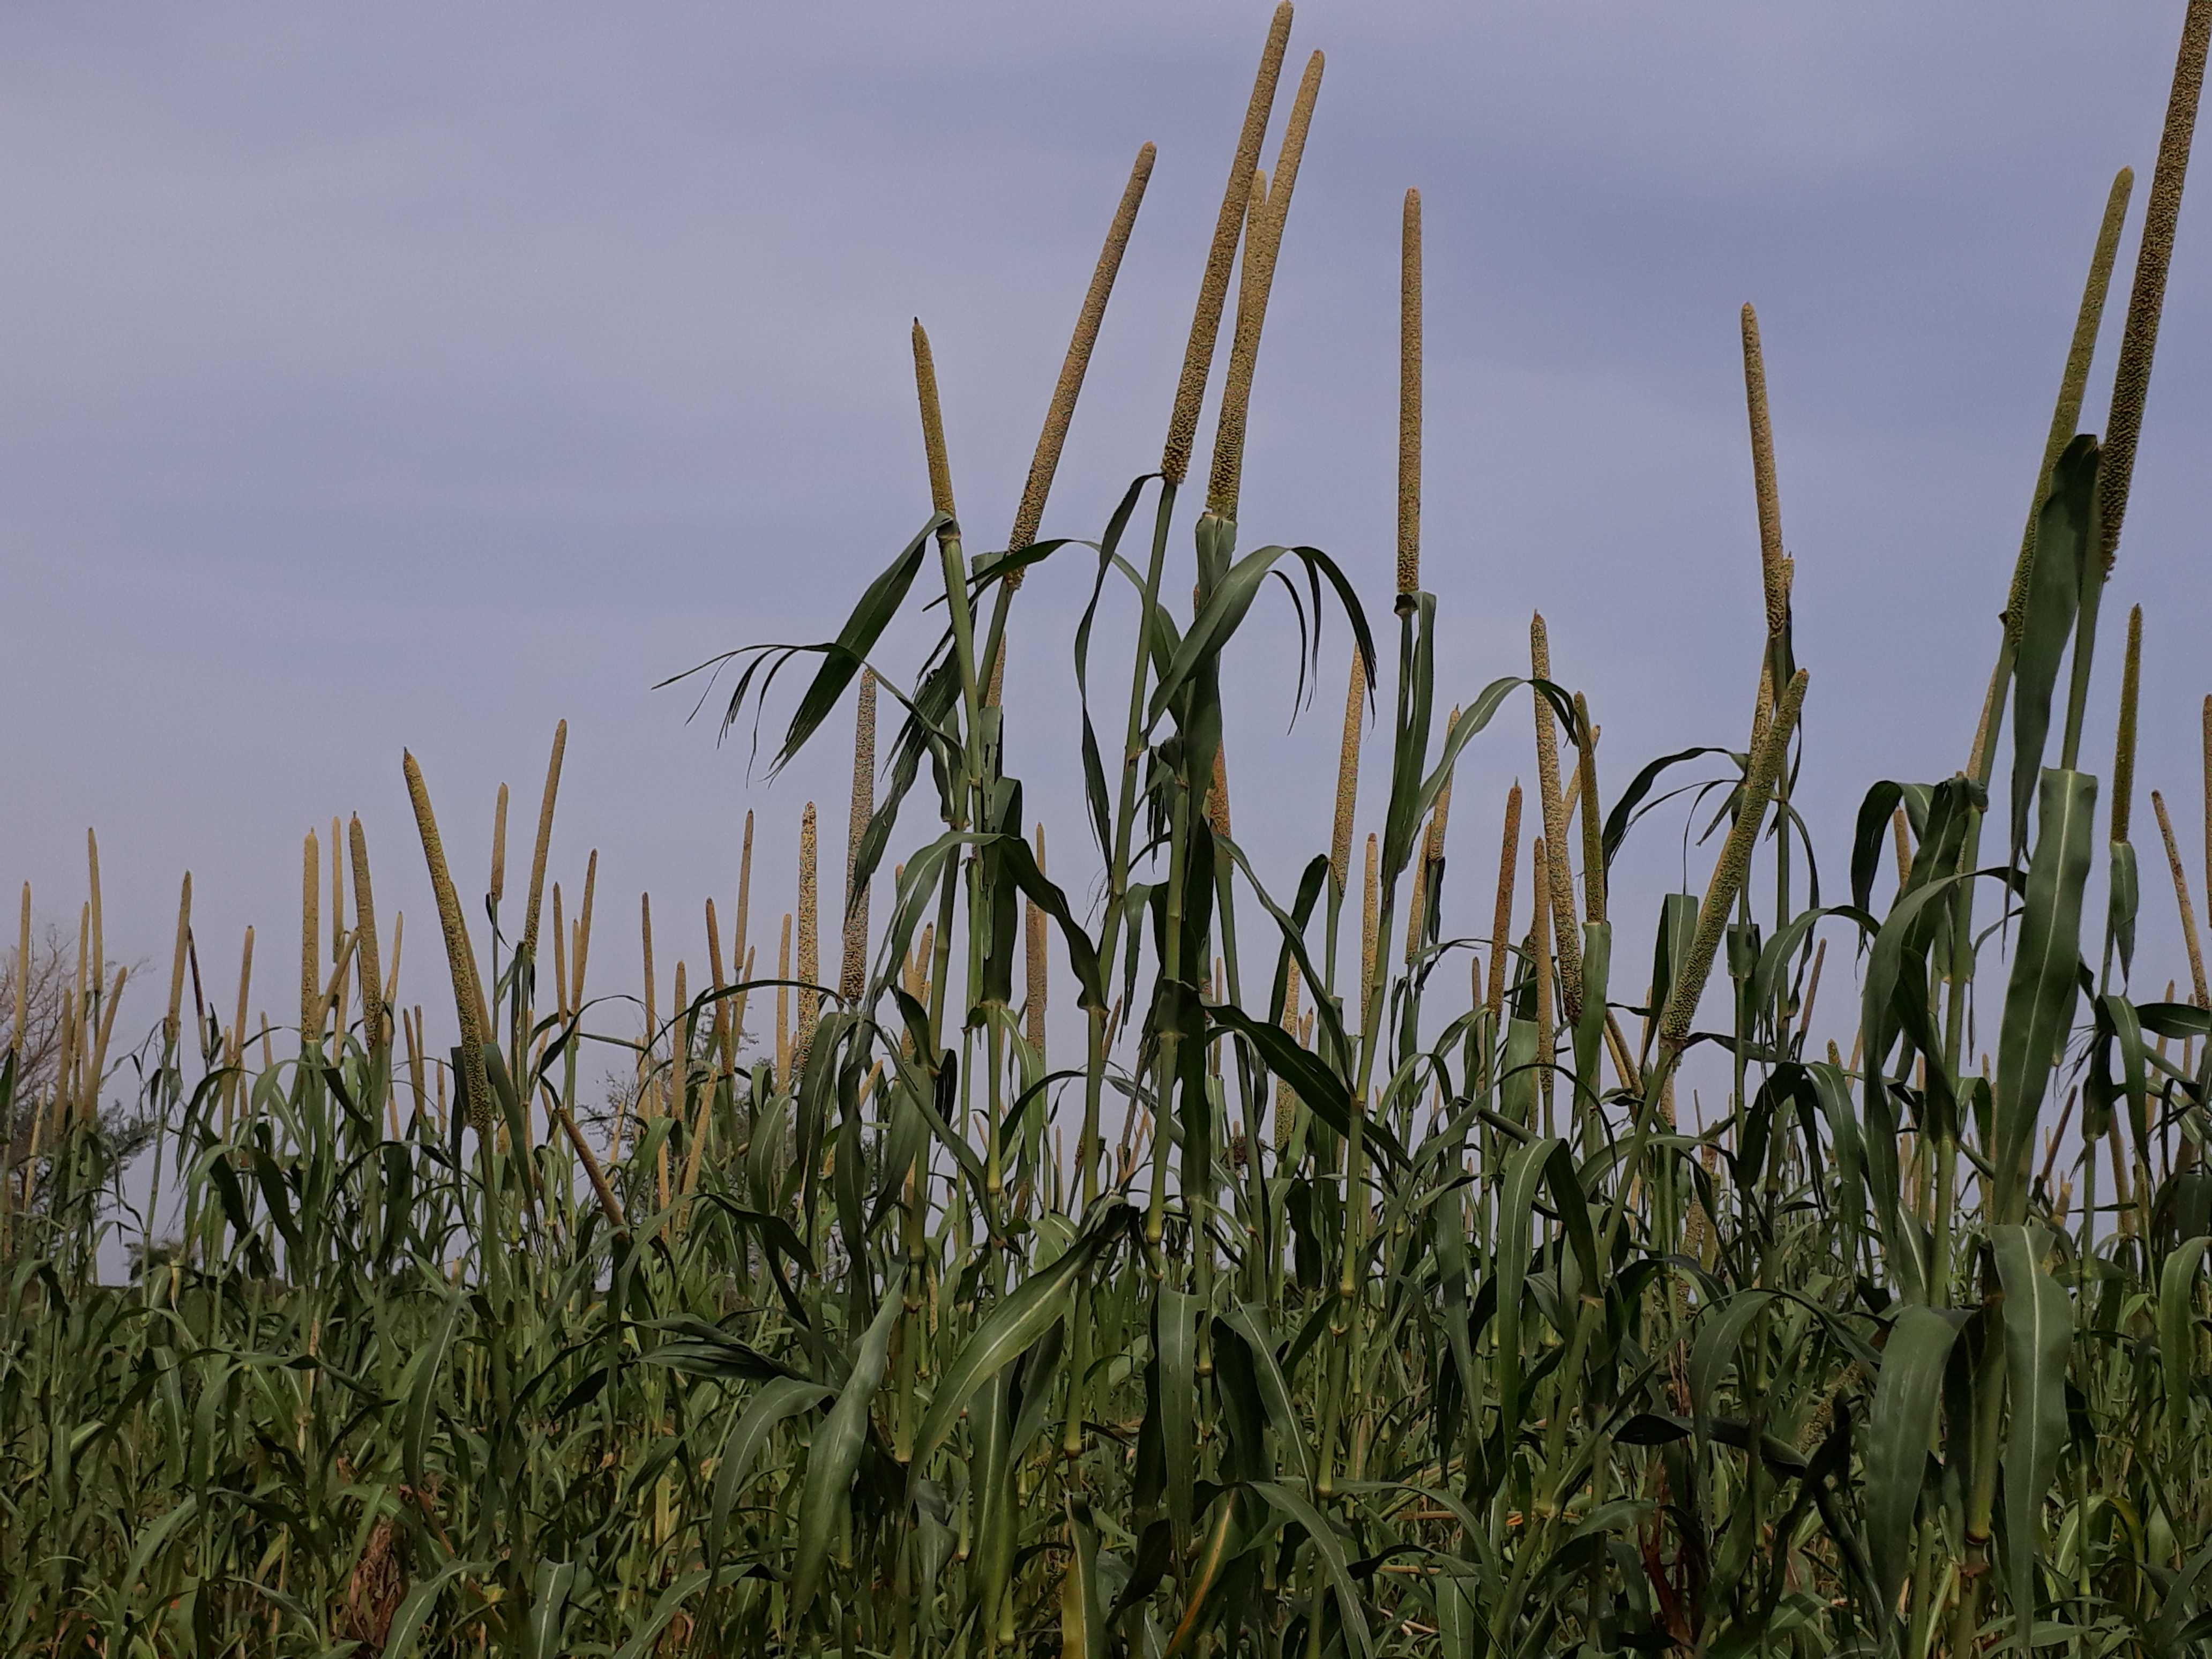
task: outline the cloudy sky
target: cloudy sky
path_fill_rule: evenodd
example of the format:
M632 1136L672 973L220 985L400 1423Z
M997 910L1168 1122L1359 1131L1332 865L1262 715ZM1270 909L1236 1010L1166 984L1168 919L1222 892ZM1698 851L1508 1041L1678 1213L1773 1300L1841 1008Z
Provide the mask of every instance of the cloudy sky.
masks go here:
M495 784L532 803L555 718L573 730L555 866L573 895L586 850L601 848L601 927L627 933L642 889L672 917L733 887L738 822L757 806L769 915L808 797L842 823L842 758L803 764L769 790L659 678L749 640L818 638L927 512L906 341L916 313L934 335L960 497L978 546L1002 538L1068 326L1131 156L1148 139L1160 155L1045 527L1091 535L1126 483L1155 464L1188 312L1267 8L1132 0L1118 5L18 8L0 62L0 877L33 881L42 915L75 922L87 824L101 831L112 953L163 963L179 872L194 871L204 960L222 985L247 921L273 941L258 1002L282 1014L302 832L358 810L377 851L384 905L428 916L399 771L403 744L421 757L468 885L480 884ZM1943 776L1962 762L2095 223L2113 170L2132 163L2146 195L2181 7L1305 3L1291 62L1323 47L1328 71L1285 248L1255 399L1243 538L1314 542L1345 560L1387 611L1393 493L1396 219L1406 185L1426 198L1429 294L1427 584L1439 594L1452 696L1519 667L1530 610L1549 616L1558 677L1589 691L1612 786L1663 750L1741 739L1755 675L1759 605L1735 313L1750 298L1762 313L1809 706L1808 793L1839 885L1851 810L1875 778ZM2184 218L2124 548L2106 617L2147 607L2145 783L2166 788L2194 846L2212 476L2212 234L2202 179ZM1327 842L1334 696L1287 736L1286 611L1244 647L1231 740L1243 831L1280 872ZM1085 584L1073 568L1024 592L1012 744L1079 883L1066 640ZM1473 932L1504 786L1530 768L1519 713L1471 750L1454 818L1459 918ZM1635 933L1681 864L1666 827L1630 863ZM408 1000L431 1000L441 966L426 928L410 948ZM2144 884L2154 941L2170 934L2170 895L2151 854Z

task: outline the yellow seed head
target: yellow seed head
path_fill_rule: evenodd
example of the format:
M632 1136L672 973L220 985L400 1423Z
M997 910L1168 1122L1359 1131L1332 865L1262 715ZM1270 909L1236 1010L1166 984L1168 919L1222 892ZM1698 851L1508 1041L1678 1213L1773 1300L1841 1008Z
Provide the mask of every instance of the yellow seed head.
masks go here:
M506 830L509 793L507 786L503 782L499 785L496 796L488 895L495 905L504 898Z
M483 998L477 964L422 771L410 752L404 754L404 769L444 935L460 1032L464 1083L468 1093L473 1126L480 1138L489 1134L493 1118L488 1077L483 1050L489 1024Z
M1511 786L1507 798L1494 910L1492 951L1485 1005L1494 1019L1502 1011L1510 945L1522 802L1522 788L1517 781Z
M1741 340L1759 534L1766 622L1770 636L1779 636L1788 623L1790 573L1783 545L1765 375L1758 320L1753 307L1747 302L1741 312Z
M859 854L872 813L876 742L876 681L872 670L863 670L857 697L853 782L846 868L846 901L839 994L847 1004L857 1007L865 992L869 923L869 894L867 885L857 881Z
M1273 106L1291 26L1292 7L1285 0L1273 15L1227 181L1186 348L1160 470L1169 484L1180 485L1186 477L1242 227L1245 221L1249 188Z
M349 851L353 873L356 946L360 967L365 1042L373 1048L385 1042L382 969L365 832L356 814L349 819L347 830Z
M799 843L797 977L803 982L797 997L797 1026L794 1036L793 1064L802 1069L805 1065L818 1018L820 994L814 988L819 980L816 808L810 801L803 812Z
M1155 161L1155 148L1149 141L1140 147L1098 258L1048 410L1007 544L1010 551L1030 544L1036 538L1045 505L1107 306ZM1024 573L1018 570L1007 578L1008 589L1018 588Z
M1323 54L1312 53L1288 118L1272 183L1266 173L1255 168L1249 202L1244 255L1229 365L1217 431L1209 497L1209 509L1231 520L1237 516L1251 389L1262 331L1283 235L1324 67Z
M312 829L304 836L302 854L302 909L300 994L300 1024L303 1044L314 1040L321 1027L320 922L319 915L321 887L318 840Z
M1351 662L1341 741L1331 849L1331 864L1340 890L1348 887L1349 856L1352 839L1367 681L1362 659L1355 647Z
M1397 586L1400 596L1409 596L1419 591L1419 548L1422 421L1423 312L1421 198L1418 190L1408 189L1404 198L1401 225L1401 350L1397 523Z
M1547 852L1546 884L1547 913L1553 923L1562 1001L1569 1024L1579 1024L1581 1011L1582 977L1579 940L1573 921L1576 912L1567 848L1566 806L1561 786L1554 714L1550 701L1539 694L1534 697L1537 767L1541 817ZM1533 616L1530 634L1532 677L1548 681L1552 678L1547 626L1540 613Z
M920 415L925 446L925 455L933 510L951 517L956 515L933 356L927 334L917 318L912 325L912 343Z
M2099 475L2102 506L2101 543L2106 575L2116 560L2162 309L2179 212L2212 29L2212 3L2192 0L2187 8L2143 224L2124 334L2118 354Z

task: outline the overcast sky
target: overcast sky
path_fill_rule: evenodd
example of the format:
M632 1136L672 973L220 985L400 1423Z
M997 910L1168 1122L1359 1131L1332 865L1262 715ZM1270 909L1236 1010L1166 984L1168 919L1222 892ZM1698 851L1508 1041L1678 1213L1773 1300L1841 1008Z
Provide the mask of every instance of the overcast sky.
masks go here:
M15 8L0 58L0 877L33 880L42 915L74 925L88 823L101 831L112 954L165 963L178 874L194 871L204 962L226 988L247 921L266 939L257 1003L286 1010L302 832L358 810L377 854L382 905L411 914L406 1000L432 1002L441 973L399 772L403 744L422 758L468 890L480 891L495 785L514 785L518 862L555 719L572 723L554 871L573 896L587 849L602 849L598 982L631 975L635 894L649 886L672 933L732 885L743 810L763 810L759 911L779 911L803 800L841 827L846 759L832 751L765 790L660 678L749 640L820 638L929 510L911 402L908 319L932 327L970 544L999 544L1101 232L1139 143L1160 153L1045 529L1090 536L1130 477L1155 465L1190 305L1267 8L1132 0L1115 5ZM1285 82L1316 46L1329 68L1286 239L1256 392L1243 539L1313 542L1341 557L1388 614L1393 483L1397 212L1410 184L1428 210L1427 584L1440 596L1449 696L1522 667L1529 611L1550 617L1557 678L1589 691L1611 789L1666 750L1742 740L1756 670L1760 601L1735 315L1746 298L1762 313L1808 706L1808 795L1839 890L1851 811L1876 777L1939 778L1963 761L2097 216L2117 167L2141 175L2088 415L2099 427L2182 7L1305 3ZM2194 848L2212 498L2212 178L2183 217L2124 549L2106 603L2110 669L2128 604L2147 606L2145 785L2165 788ZM1275 605L1231 667L1238 827L1281 874L1327 842L1339 657L1315 715L1288 736L1287 612ZM1072 885L1084 878L1066 641L1086 581L1073 566L1024 592L1012 740ZM1454 814L1455 927L1477 930L1505 784L1531 772L1522 711L1470 750ZM1630 962L1681 858L1658 826L1626 867ZM2148 949L2172 933L2162 860L2145 848Z

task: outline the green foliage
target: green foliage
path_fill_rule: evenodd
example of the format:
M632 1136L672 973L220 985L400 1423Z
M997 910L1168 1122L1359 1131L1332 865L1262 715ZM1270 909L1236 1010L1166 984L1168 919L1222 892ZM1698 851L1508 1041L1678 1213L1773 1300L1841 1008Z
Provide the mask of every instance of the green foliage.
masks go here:
M1998 801L2007 862L1982 867L1992 730L1968 775L1873 787L1852 830L1852 905L1820 908L1791 877L1802 699L1786 621L1746 656L1774 672L1758 726L1655 760L1613 804L1579 804L1608 861L1647 813L1662 770L1701 762L1723 805L1712 885L1555 920L1581 945L1571 988L1547 938L1450 938L1443 862L1422 850L1460 755L1527 690L1578 745L1593 739L1563 687L1507 676L1442 718L1431 594L1400 596L1395 671L1379 659L1355 575L1315 548L1237 549L1234 521L1202 514L1185 571L1176 484L1140 478L1098 542L1048 541L969 563L957 520L939 512L874 580L830 644L752 653L727 715L757 721L779 670L817 657L775 763L822 737L867 664L905 713L854 866L866 880L927 804L854 1001L834 994L788 1063L749 1054L781 975L708 987L641 1034L508 944L494 894L481 1135L449 1064L344 991L368 918L337 931L334 1003L276 1054L206 1010L149 1040L134 1091L181 1227L158 1251L128 1226L121 1147L83 1061L0 1073L0 1122L41 1126L0 1188L0 1649L56 1654L1070 1655L1956 1654L2001 1644L2088 1655L2204 1650L2212 1639L2207 1014L2130 997L2083 965L2097 780L2044 756L2063 657L2087 649L2099 449L2079 440L2043 483L2021 640L2001 641L1992 708L2014 695L2017 774ZM1267 890L1210 795L1240 636L1274 574L1298 605L1305 673L1332 612L1389 699L1373 911L1316 854L1288 900ZM1046 877L992 692L1016 574L1095 559L1096 587L1074 641L1096 885L1071 890ZM1043 940L1068 982L1080 1056L1045 1052L1014 956ZM1812 1049L1814 988L1858 969L1854 1053ZM576 1079L586 1035L637 1060L614 1112L588 1113ZM1123 685L1090 661L1095 617L1133 595L1137 641ZM1440 969L1462 947L1506 963L1496 1011ZM1674 1102L1684 1071L1708 1085L1709 1122L1682 1122ZM1893 812L1917 849L1881 902ZM1393 920L1420 884L1424 924L1401 954ZM1118 750L1091 723L1113 696L1128 710ZM127 1285L96 1271L118 1243L140 1250ZM1155 526L1141 556L1122 550L1148 491ZM904 638L933 641L910 677L889 667ZM1315 1022L1285 1018L1294 970ZM1655 963L1641 1000L1620 966Z

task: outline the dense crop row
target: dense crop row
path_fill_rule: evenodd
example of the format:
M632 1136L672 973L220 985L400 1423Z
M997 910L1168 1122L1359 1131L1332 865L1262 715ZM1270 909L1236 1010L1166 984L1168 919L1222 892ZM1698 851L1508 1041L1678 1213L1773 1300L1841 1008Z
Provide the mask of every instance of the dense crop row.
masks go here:
M1790 598L1755 319L1743 331L1767 626L1741 665L1756 718L1741 741L1601 777L1592 710L1552 678L1540 620L1529 667L1452 706L1432 672L1437 605L1420 584L1420 215L1406 202L1398 580L1387 621L1325 553L1237 545L1244 410L1321 64L1307 69L1271 174L1259 169L1290 24L1277 15L1223 202L1164 453L1094 542L1037 540L1061 441L1152 161L1140 154L1095 276L1005 552L969 556L921 331L915 356L934 512L823 647L737 653L729 720L804 682L778 753L858 732L842 879L821 881L810 806L793 905L771 950L753 928L750 823L733 915L706 905L706 972L665 988L643 916L645 1005L593 999L595 874L567 895L547 879L565 732L556 740L519 905L499 836L480 913L462 899L422 773L405 765L443 932L439 1012L405 1001L358 823L306 848L297 1024L249 1029L252 934L232 1009L183 902L165 1020L125 1063L94 884L78 950L41 1024L27 893L1 1115L14 1137L0 1206L0 1647L61 1655L404 1653L1335 1654L2185 1652L2212 1642L2212 1178L2203 1163L2212 1026L2186 867L2160 800L2166 860L2139 878L2132 833L2136 629L2107 773L2088 672L2125 507L2212 7L2191 0L2102 438L2075 435L2130 181L2107 204L1972 754L1945 780L1875 785L1853 826L1848 897L1809 896ZM1333 844L1279 880L1245 859L1220 740L1228 652L1271 576L1294 596L1316 674L1321 637L1353 640ZM1000 729L1003 649L1024 570L1048 557L1096 575L1073 650L1086 790L1053 877ZM1457 899L1472 938L1445 933L1444 833L1464 745L1534 740L1534 799L1506 800L1496 892ZM1705 781L1706 887L1624 902L1607 869L1641 814L1685 777ZM2138 909L2165 897L2181 899L2191 996L2134 958ZM1183 488L1224 319L1229 362L1194 551ZM175 1228L104 1285L125 1195ZM1364 837L1353 809L1361 766L1383 769L1388 807ZM1134 615L1130 659L1092 652L1094 617ZM1707 1122L1676 1112L1683 1067L1698 1067ZM1850 1048L1808 1037L1822 988ZM920 638L920 667L894 677L887 646Z

